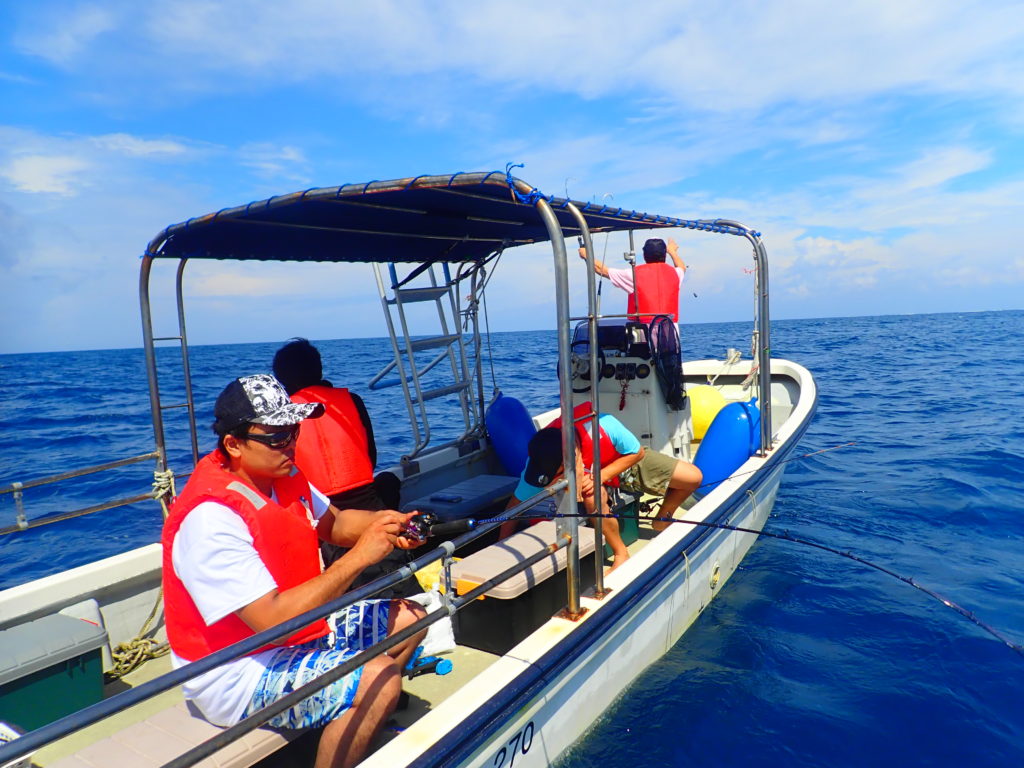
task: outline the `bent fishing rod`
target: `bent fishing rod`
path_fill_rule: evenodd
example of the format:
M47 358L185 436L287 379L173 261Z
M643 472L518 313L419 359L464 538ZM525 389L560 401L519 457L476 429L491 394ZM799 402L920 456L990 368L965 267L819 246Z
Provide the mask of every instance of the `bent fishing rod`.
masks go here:
M999 630L982 620L974 613L948 598L921 584L913 578L898 573L889 568L848 551L841 550L819 542L794 536L787 531L777 533L726 524L680 518L650 517L639 515L617 515L608 513L600 515L583 513L575 514L545 513L545 518L585 518L635 519L639 521L687 524L700 527L754 534L810 547L846 558L871 568L911 586L959 614L1024 658L1024 645L1016 643ZM787 459L779 463L787 463L855 445L855 442L848 442ZM487 519L476 520L475 525L521 519L518 517L501 516ZM735 473L720 480L715 480L698 487L700 488L757 471Z
M640 515L590 514L575 514L545 513L545 517L556 518L588 518L635 519L639 521L685 524L701 527L747 533L763 536L811 547L846 558L869 567L896 579L915 588L959 614L973 623L1018 654L1024 657L1024 645L1015 643L999 630L982 620L974 613L948 598L921 584L912 577L902 575L884 566L848 551L841 550L815 541L794 536L787 531L777 533L720 523L686 519L661 517L648 517ZM480 524L515 519L506 517L476 521Z

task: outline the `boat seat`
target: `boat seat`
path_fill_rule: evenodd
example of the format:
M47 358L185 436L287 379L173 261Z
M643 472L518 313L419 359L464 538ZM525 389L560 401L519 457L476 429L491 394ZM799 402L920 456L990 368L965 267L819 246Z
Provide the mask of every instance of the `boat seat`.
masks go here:
M566 567L567 553L564 547L487 591L482 598L475 600L456 614L456 638L459 644L502 656L567 605L567 580L559 575ZM543 521L464 558L451 567L458 594L463 595L559 540L555 521ZM580 525L578 532L578 544L581 558L580 589L585 590L594 584L595 572L594 533L588 526Z
M182 701L149 717L52 764L49 768L158 768L193 747L207 740L223 730L202 718L189 703ZM197 764L201 768L248 768L276 751L306 731L299 730L274 730L267 728L258 728Z
M469 518L495 504L506 502L511 496L519 482L519 478L502 475L481 474L450 486L404 503L400 510L404 512L418 511L422 513L429 512L436 514L441 522Z

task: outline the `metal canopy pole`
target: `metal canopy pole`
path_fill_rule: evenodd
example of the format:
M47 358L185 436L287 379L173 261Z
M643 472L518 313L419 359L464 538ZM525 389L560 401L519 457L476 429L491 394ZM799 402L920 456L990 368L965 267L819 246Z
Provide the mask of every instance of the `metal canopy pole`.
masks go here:
M594 415L591 421L591 436L593 451L591 472L594 482L594 505L595 511L594 524L595 560L595 591L597 596L603 596L605 592L603 577L604 569L603 549L604 545L602 525L604 511L601 478L600 433L599 419L600 411L599 394L598 390L601 379L598 356L597 296L596 292L595 259L591 234L585 219L575 205L568 203L565 208L571 213L578 223L586 252L588 303L589 358L591 390L591 407Z
M634 232L631 228L628 232L629 250L624 256L630 267L633 286L634 314L628 315L629 319L638 321L642 319L639 314L639 301L637 292L636 269L635 259L636 255L634 241Z
M188 259L180 259L176 277L176 297L184 383L186 396L193 461L194 466L200 461L196 421L195 407L190 368L183 296L183 273Z
M753 245L758 275L759 292L758 305L760 343L758 351L760 408L761 414L760 430L761 434L761 448L760 455L765 456L772 450L771 385L771 350L767 252L759 236L748 231L747 237Z
M739 229L752 246L758 284L756 325L758 333L757 351L759 409L761 414L760 425L761 448L759 452L759 456L766 456L772 449L771 388L771 357L768 270L767 252L759 234L739 223L731 220L716 219L714 224L729 226Z
M534 203L547 229L552 244L555 276L559 368L562 373L559 384L562 426L562 448L564 475L567 485L558 508L560 516L555 523L559 538L568 533L570 540L567 550L568 618L576 618L581 615L580 602L580 578L578 529L579 521L576 516L577 482L575 468L575 445L570 368L568 272L564 234L549 204L541 197Z
M155 439L157 472L162 473L167 471L167 464L162 413L160 406L159 388L149 293L149 280L154 258L147 252L141 259L139 291L146 368L149 390L151 413ZM165 503L169 504L170 499L164 499Z

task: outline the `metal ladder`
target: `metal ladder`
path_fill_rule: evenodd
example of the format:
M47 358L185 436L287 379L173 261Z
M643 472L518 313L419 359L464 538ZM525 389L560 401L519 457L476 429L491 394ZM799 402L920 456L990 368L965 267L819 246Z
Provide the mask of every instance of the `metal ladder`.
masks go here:
M479 431L480 420L472 401L474 377L468 358L464 333L460 329L460 323L468 313L474 314L474 335L477 331L474 312L462 310L458 292L458 281L453 281L448 263L418 265L401 278L395 264L387 264L387 279L382 264L374 263L373 267L395 359L383 367L369 382L369 389L374 390L401 385L404 394L413 433L414 445L411 451L403 457L403 462L412 460L430 444L431 434L427 403L440 398L457 396L463 419L463 434L446 445L459 444ZM405 305L433 302L438 324L431 335L413 338ZM445 383L426 385L424 377L438 366ZM421 365L416 357L430 351L429 361ZM448 366L441 365L447 359Z

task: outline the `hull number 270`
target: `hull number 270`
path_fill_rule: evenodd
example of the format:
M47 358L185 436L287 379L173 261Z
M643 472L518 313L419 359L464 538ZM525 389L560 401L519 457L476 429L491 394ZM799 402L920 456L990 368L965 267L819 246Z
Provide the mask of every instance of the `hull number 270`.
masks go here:
M531 721L520 731L515 734L507 743L496 752L492 764L492 768L513 768L519 755L525 756L531 748L534 734L534 725Z

